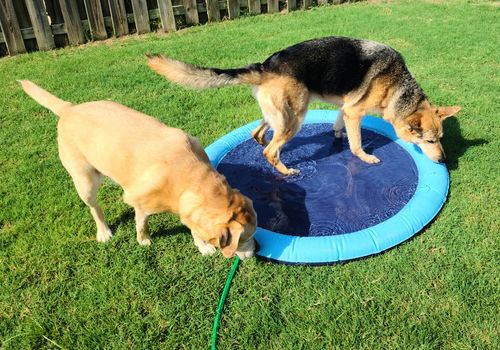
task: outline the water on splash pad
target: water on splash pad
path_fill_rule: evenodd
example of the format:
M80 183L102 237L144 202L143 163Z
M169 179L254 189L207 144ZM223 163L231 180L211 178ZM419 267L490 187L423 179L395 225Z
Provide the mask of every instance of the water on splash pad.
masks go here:
M400 146L386 137L372 131L362 130L363 147L367 153L376 155L382 162L374 165L364 163L350 152L347 139L335 139L331 124L305 124L301 130L281 151L281 160L286 166L301 170L298 175L286 177L277 172L267 161L262 154L263 148L252 139L245 141L229 152L218 165L217 170L225 175L229 183L253 200L254 207L258 215L258 226L282 234L298 236L320 236L350 233L373 226L395 215L413 197L418 181L417 168L411 156ZM269 132L266 139L271 139L273 133Z

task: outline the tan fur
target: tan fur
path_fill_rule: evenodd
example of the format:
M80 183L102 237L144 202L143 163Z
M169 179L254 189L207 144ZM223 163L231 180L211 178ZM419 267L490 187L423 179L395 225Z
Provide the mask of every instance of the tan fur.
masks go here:
M104 219L103 213L96 201L96 194L104 175L121 185L124 191L124 201L134 207L138 242L144 246L151 243L147 227L148 215L167 211L179 214L182 222L190 228L196 245L203 254L212 254L218 246L226 257L237 254L242 258L252 257L255 247L253 237L256 227L256 215L249 199L230 187L224 177L216 172L199 142L181 130L168 127L151 117L113 102L101 101L73 105L54 96L29 81L20 81L24 90L39 103L52 110L60 117L58 124L58 140L60 160L71 176L80 197L89 207L97 225L97 241L108 241L112 234Z
M154 71L164 76L168 79L176 83L188 86L194 88L201 89L226 85L239 84L256 84L260 83L262 79L261 75L251 72L243 75L236 79L232 79L222 74L216 74L209 70L199 69L193 65L170 58L162 56L148 56L148 66Z
M280 151L284 144L290 140L300 128L304 119L307 108L310 98L309 92L305 86L291 77L274 75L267 75L265 80L258 87L254 89L254 95L258 102L264 116L264 121L252 133L253 137L261 144L266 146L263 153L270 163L281 173L287 175L297 173L297 170L287 168L280 160ZM272 141L268 144L264 137L265 133L270 126L274 131Z
M363 116L369 113L383 113L387 107L393 91L389 78L382 76L373 80L365 94L360 98L354 94L353 95L347 94L343 99L343 114L345 114L345 124L351 152L365 162L370 163L377 163L380 161L376 156L372 155L366 154L362 148L361 131L361 123Z

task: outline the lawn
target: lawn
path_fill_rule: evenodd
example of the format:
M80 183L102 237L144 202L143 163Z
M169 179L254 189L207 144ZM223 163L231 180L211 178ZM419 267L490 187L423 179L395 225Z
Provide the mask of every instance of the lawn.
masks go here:
M227 298L217 344L222 349L498 349L500 304L499 263L499 175L500 17L498 2L458 1L375 1L324 7L287 14L263 15L192 28L167 35L153 34L46 52L38 52L0 60L0 349L155 349L208 349L217 302L232 262L219 254L206 258L199 254L189 233L174 215L160 214L151 219L152 247L141 247L136 243L132 210L121 201L121 189L108 180L101 189L98 200L115 235L106 245L95 242L95 225L86 206L79 199L69 177L58 160L56 141L56 117L26 96L14 79L30 79L66 100L76 103L108 98L148 114L198 137L205 146L229 131L259 117L260 112L247 87L192 91L171 84L146 68L144 52L162 52L193 63L221 67L234 67L264 60L269 54L301 40L330 35L341 35L366 38L388 43L403 54L410 69L434 104L463 106L458 118L446 120L444 142L450 174L450 192L446 204L435 220L413 239L381 255L326 267L285 266L253 259L241 263ZM334 108L316 102L311 108Z

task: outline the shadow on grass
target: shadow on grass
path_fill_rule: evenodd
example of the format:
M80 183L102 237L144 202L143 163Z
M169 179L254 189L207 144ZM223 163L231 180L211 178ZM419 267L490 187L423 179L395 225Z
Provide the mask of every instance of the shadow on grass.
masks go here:
M127 210L123 211L117 218L109 222L109 226L112 232L116 232L119 226L125 222L132 221L135 228L135 213L133 208L127 208ZM189 229L185 226L181 224L178 224L172 227L163 227L159 230L154 232L150 232L153 237L159 237L175 235L182 233L189 233Z
M190 234L190 233L189 229L185 226L181 224L179 224L173 227L163 228L155 232L152 232L152 236L155 237L159 237L176 235L181 234Z
M476 139L468 140L463 137L458 119L455 117L445 119L443 126L445 137L443 140L443 145L446 155L446 163L449 170L458 170L460 157L464 155L469 148L489 143L484 139Z

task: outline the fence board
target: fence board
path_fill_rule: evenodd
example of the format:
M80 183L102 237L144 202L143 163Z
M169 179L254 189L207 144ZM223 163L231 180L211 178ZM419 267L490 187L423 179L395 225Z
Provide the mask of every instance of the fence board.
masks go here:
M175 31L176 29L175 17L174 16L171 0L158 0L158 7L159 9L162 26L164 32L168 32Z
M90 28L93 40L103 40L107 38L107 34L104 22L104 19L100 2L99 0L84 0L85 7Z
M26 50L22 36L12 2L12 0L0 0L0 24L9 54L13 55L26 52Z
M251 14L259 14L261 13L261 9L260 0L248 0L248 6L250 15Z
M85 43L85 39L76 2L76 0L59 0L64 21L68 37L69 43L72 45L77 45Z
M76 0L78 8L78 11L80 15L80 18L83 22L83 20L87 20L87 12L86 7L84 3L84 1L80 0Z
M108 1L104 0L100 0L102 12L103 12L103 17L108 17L110 16L109 3Z
M185 9L185 14L186 24L189 25L194 25L199 24L199 19L196 0L183 0L183 5Z
M115 36L120 36L129 34L129 31L126 10L124 0L108 0L111 20L112 21L113 31Z
M25 1L16 0L12 0L12 4L13 4L18 23L21 30L21 34L24 40L24 44L27 51L33 51L38 49L36 39L33 32L31 22L29 18L28 12ZM24 35L23 28L30 28L32 32L32 36L31 39L27 39Z
M296 0L287 0L287 11L289 12L296 9L297 7L297 5Z
M219 7L218 0L206 0L207 13L208 19L209 22L218 21L220 20L220 11Z
M279 1L277 0L267 0L267 9L268 13L274 13L279 11Z
M312 0L303 0L302 3L302 8L305 9L309 9L312 5Z
M318 5L326 5L328 4L328 0L318 0Z
M29 15L32 25L39 49L42 50L50 50L55 48L55 44L51 29L48 20L44 6L41 0L26 0L26 4Z
M228 0L227 3L228 14L230 19L233 19L239 17L240 13L240 5L239 0Z
M150 32L150 28L148 11L146 2L141 0L132 0L132 5L137 33L138 34L142 34Z

